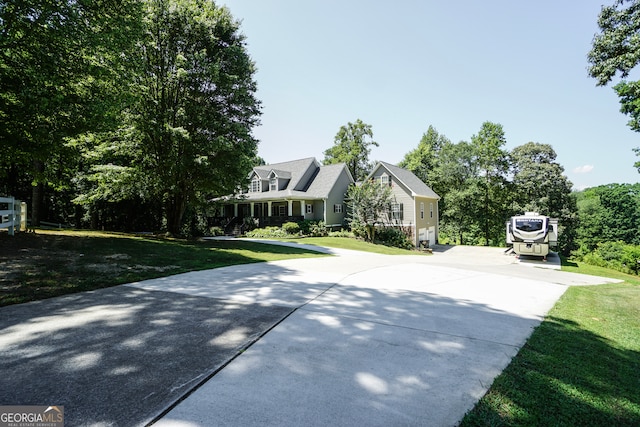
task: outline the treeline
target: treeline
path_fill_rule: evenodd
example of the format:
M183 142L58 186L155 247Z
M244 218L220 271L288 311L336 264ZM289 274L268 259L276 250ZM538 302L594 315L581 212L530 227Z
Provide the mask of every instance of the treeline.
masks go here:
M400 165L412 171L440 195L440 238L443 242L500 246L505 244L505 222L510 216L528 211L534 211L560 219L560 248L566 254L577 247L576 241L578 221L576 196L572 192L572 184L564 174L564 169L556 160L556 153L550 145L530 142L508 151L504 147L506 143L504 131L500 124L485 121L477 134L473 135L469 141L453 143L445 136L432 127L424 134L417 148L406 154Z
M624 272L638 274L640 270L640 184L609 184L592 188L576 193L577 201L579 224L576 237L578 248L573 254L576 259L592 264L616 269Z
M33 226L45 220L85 227L119 230L165 230L177 234L182 233L186 217L195 218L205 210L209 199L234 192L256 160L257 144L250 131L258 122L260 103L255 97L254 67L237 23L227 9L207 0L138 0L58 1L26 0L17 2L4 2L0 7L0 192L29 202Z

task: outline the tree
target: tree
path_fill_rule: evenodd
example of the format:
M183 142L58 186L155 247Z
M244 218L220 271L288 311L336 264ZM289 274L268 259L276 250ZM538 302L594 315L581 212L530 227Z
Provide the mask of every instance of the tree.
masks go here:
M261 112L256 98L255 67L247 53L244 38L239 32L239 26L227 9L205 0L151 0L147 2L143 24L146 37L141 41L139 61L141 71L137 77L136 100L126 113L128 128L124 128L114 138L120 154L113 152L105 159L114 160L93 166L93 179L101 183L106 200L138 194L145 200L162 202L167 232L180 234L186 207L197 207L215 196L234 193L246 178L247 173L257 160L256 154L257 142L250 132Z
M442 197L446 189L440 185L441 177L436 171L439 160L439 155L444 146L451 143L446 136L439 134L433 126L429 126L427 132L423 134L417 148L407 153L398 166L411 171L419 178L428 185L438 194Z
M356 181L364 179L372 167L369 162L370 146L379 146L378 143L372 140L373 137L372 126L364 123L359 119L354 123L349 122L346 126L342 126L336 135L333 146L324 152L325 157L322 163L326 165L338 163L346 163L348 169Z
M482 194L479 182L479 174L471 146L466 141L455 144L448 142L442 145L438 158L438 162L435 166L434 176L438 177L441 199L438 204L440 208L440 228L447 234L463 244L475 241L475 231L479 230L477 226L476 214L479 210L482 198Z
M575 240L577 223L575 214L577 210L576 201L572 191L572 184L564 174L564 168L555 161L557 156L552 147L547 144L530 142L513 149L510 154L510 160L513 176L513 208L519 213L530 211L539 212L559 219L561 242L560 246L562 251L568 254L573 247L573 241Z
M476 219L477 223L483 231L485 240L485 245L489 245L491 240L495 242L502 238L505 219L508 215L506 199L508 195L508 180L507 182L508 164L507 152L502 148L506 143L504 132L501 125L489 122L484 122L479 133L471 137L471 147L480 177L478 183L482 191L482 202L480 210L476 212Z
M127 69L127 59L138 37L140 0L73 1L69 0L46 1L42 0L25 0L0 4L0 175L11 168L26 170L34 183L31 209L33 225L38 225L45 185L57 186L66 182L68 166L74 164L77 153L66 145L66 140L89 130L110 124L108 118L121 98L119 88Z
M346 201L348 208L348 220L352 229L364 228L366 233L366 239L373 243L375 236L375 229L376 225L383 223L389 211L392 200L391 191L390 187L381 184L372 180L365 180L360 184L349 187L346 197Z
M633 131L640 131L640 81L624 81L640 61L640 0L616 0L612 6L603 6L598 18L598 23L601 32L595 35L592 44L592 48L588 55L589 66L589 75L597 80L598 86L606 86L619 73L623 80L613 87L620 99L621 111L632 119L627 123ZM640 160L633 165L640 171ZM640 147L633 150L640 157Z
M580 223L578 231L578 240L580 245L590 250L595 249L599 243L622 241L628 244L640 245L640 236L637 231L640 227L640 184L609 184L590 188L578 193L578 212Z

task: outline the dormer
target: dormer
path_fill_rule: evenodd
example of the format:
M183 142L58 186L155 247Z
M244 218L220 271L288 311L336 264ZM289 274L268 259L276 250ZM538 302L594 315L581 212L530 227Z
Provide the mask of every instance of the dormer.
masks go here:
M385 172L383 172L379 177L379 181L382 186L392 186L392 177Z
M272 169L268 176L269 187L269 191L278 191L286 189L291 179L291 174L290 172Z
M254 193L266 191L268 190L268 179L262 176L254 169L249 176L249 193Z

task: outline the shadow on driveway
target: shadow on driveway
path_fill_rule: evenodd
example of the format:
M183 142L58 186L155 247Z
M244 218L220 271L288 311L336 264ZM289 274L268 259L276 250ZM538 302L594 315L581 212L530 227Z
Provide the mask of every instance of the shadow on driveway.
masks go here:
M146 424L195 386L204 380L291 312L291 308L250 304L158 291L151 291L122 286L107 289L0 308L0 400L1 404L32 405L64 405L67 425L128 426Z

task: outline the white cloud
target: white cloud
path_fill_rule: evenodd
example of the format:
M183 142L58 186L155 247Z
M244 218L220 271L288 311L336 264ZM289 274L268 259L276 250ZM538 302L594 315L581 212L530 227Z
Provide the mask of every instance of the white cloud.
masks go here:
M584 166L580 166L573 169L573 172L579 174L590 173L592 170L593 172L594 166L592 165L582 165Z

